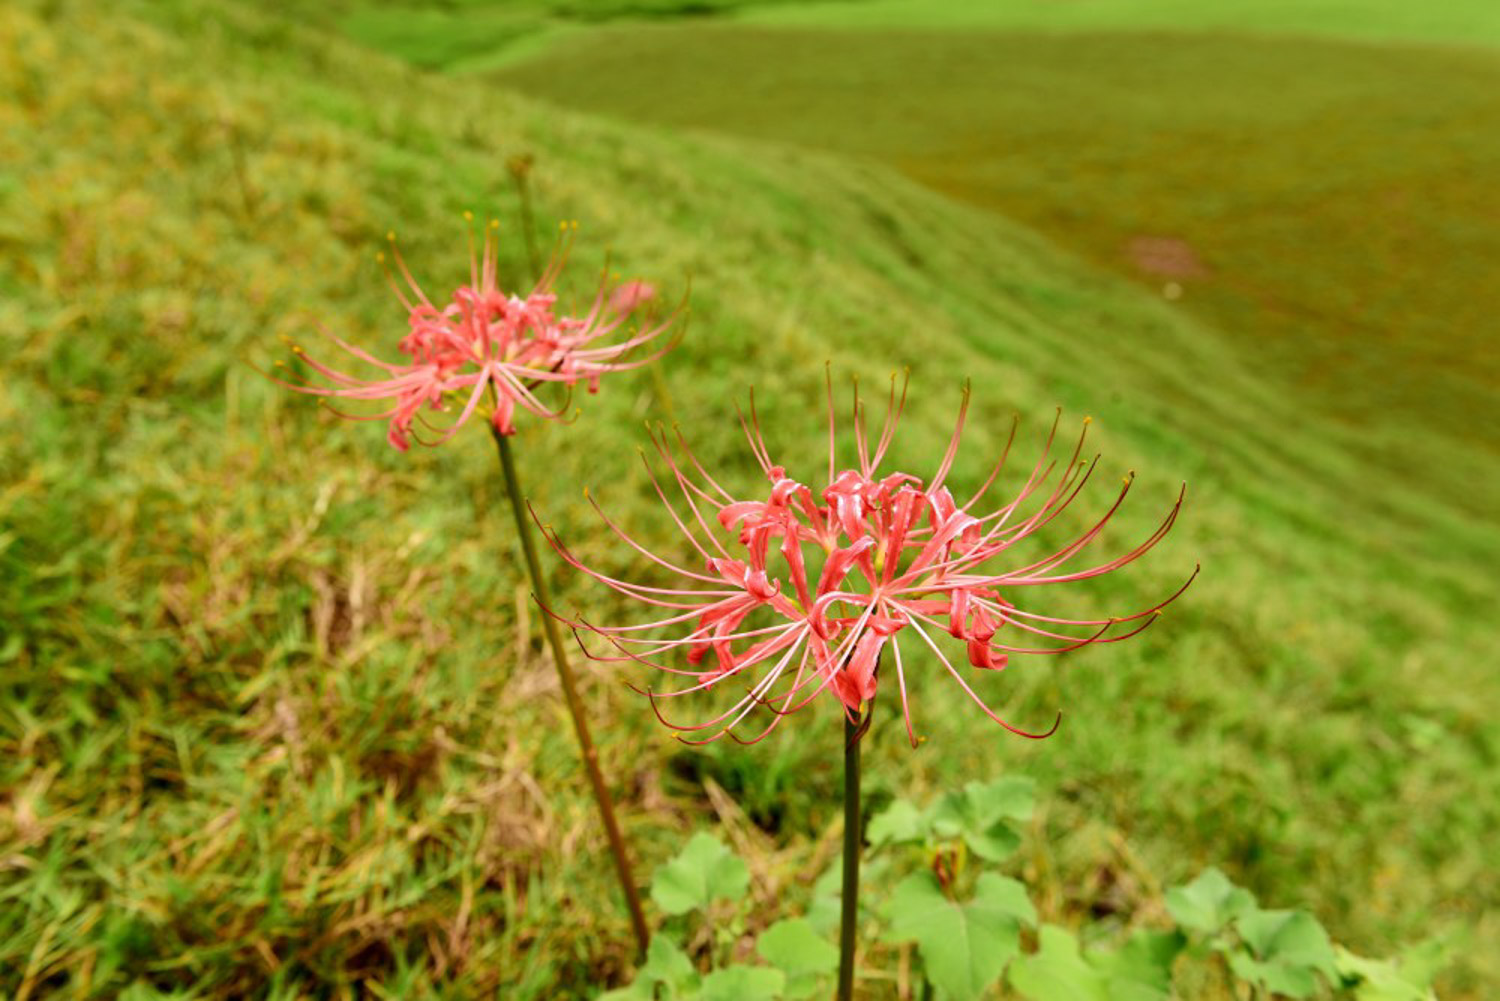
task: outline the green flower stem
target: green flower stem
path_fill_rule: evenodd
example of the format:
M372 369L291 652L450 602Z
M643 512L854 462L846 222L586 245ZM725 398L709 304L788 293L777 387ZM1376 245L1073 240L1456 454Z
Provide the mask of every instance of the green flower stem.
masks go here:
M589 731L573 673L567 658L557 621L546 611L551 607L551 600L540 565L508 437L495 430L492 424L491 429L496 442L510 500L536 600L542 607L542 620L547 640L572 719L588 777L602 819L640 953L645 954L650 937L622 835L615 814L612 800L598 763L598 753Z
M852 1001L853 993L855 945L858 916L859 863L861 847L860 763L861 718L845 715L844 804L844 832L842 862L840 957L837 997L838 1001Z
M532 282L539 281L543 269L536 239L529 184L529 175L534 162L531 154L522 154L511 158L507 165L517 191L521 218L522 230L526 246Z

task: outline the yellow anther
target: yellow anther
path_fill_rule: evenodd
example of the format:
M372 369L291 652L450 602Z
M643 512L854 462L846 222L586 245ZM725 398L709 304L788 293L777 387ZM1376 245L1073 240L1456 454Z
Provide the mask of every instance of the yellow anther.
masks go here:
M386 237L388 241L394 242L396 238L394 231L392 230L387 232Z
M375 255L377 262L384 263L386 259L384 252L377 252Z
M1083 424L1087 425L1091 424L1093 419L1092 416L1085 416L1083 420Z
M472 211L466 210L462 214L465 221L472 222L474 217Z
M491 219L489 225L492 230L497 230L500 226L500 221L497 219Z

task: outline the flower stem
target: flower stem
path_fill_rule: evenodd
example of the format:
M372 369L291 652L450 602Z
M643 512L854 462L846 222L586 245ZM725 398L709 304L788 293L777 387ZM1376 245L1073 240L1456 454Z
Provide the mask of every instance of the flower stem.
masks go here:
M542 264L536 241L535 227L532 209L529 184L529 175L534 162L533 158L529 153L512 157L508 162L507 166L517 191L519 202L522 230L526 246L532 281L539 281L542 271Z
M536 550L508 437L492 428L492 434L496 441L505 480L535 597L542 608L542 620L547 640L572 719L591 787L602 819L640 953L644 956L649 942L649 933L623 839L615 814L612 800L599 766L598 755L585 719L584 710L556 621L548 612L551 602Z
M855 945L858 916L858 891L861 842L860 767L860 745L863 732L860 717L845 715L844 806L844 832L842 862L840 957L837 997L838 1001L852 1001L853 993Z

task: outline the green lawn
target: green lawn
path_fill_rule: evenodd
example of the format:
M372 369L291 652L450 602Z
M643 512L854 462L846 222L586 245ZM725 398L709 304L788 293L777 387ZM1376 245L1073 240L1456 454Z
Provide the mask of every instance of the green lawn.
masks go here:
M1360 444L1385 440L1421 461L1442 443L1319 420L1223 331L1001 218L954 203L877 162L721 137L687 137L561 111L468 78L434 77L268 13L219 2L18 3L0 7L0 176L0 764L0 990L12 997L476 997L588 997L629 973L628 941L549 667L516 632L524 596L490 444L476 429L437 451L392 452L378 426L346 424L256 373L286 352L279 334L316 347L321 325L384 352L405 326L373 257L394 228L415 271L439 287L466 274L463 210L515 218L505 160L534 153L539 215L583 222L569 293L581 299L603 257L676 293L692 275L692 327L663 370L676 412L707 462L733 483L752 484L752 464L725 405L755 383L773 447L793 465L818 461L823 364L874 383L910 365L914 392L895 461L927 470L946 437L964 377L978 401L956 485L977 483L1018 411L1028 459L1059 405L1068 424L1093 415L1107 475L1087 499L1102 507L1127 469L1141 473L1116 541L1155 523L1183 478L1191 484L1184 520L1152 557L1091 596L1130 606L1206 566L1190 594L1141 642L1013 668L985 689L998 709L1027 724L1067 714L1058 736L1034 745L992 728L927 663L913 662L916 713L929 742L912 753L892 712L875 729L866 773L876 796L1017 772L1037 777L1044 810L1018 866L1049 920L1071 922L1108 908L1120 924L1150 924L1163 886L1217 863L1269 905L1313 907L1339 941L1378 954L1435 931L1463 935L1444 998L1488 997L1500 971L1481 943L1496 940L1500 691L1487 616L1500 537L1488 518L1383 468ZM593 670L586 696L630 833L648 870L715 817L705 779L728 789L764 830L754 865L771 902L800 903L808 860L837 818L838 717L824 704L756 748L681 749L608 671ZM642 375L609 381L572 426L528 429L517 442L537 508L588 556L630 574L644 568L594 533L579 491L586 484L652 541L667 535L634 456L655 392ZM601 618L632 613L561 576L561 600ZM1479 452L1465 460L1482 486L1494 466ZM524 257L514 237L503 264L515 276Z
M1323 420L1336 419L1368 435L1353 445L1385 475L1421 479L1444 501L1480 513L1500 507L1500 476L1480 476L1456 458L1476 449L1493 472L1500 362L1492 346L1500 290L1500 187L1500 62L1488 53L1365 47L1304 40L1118 33L1063 36L995 33L791 31L704 26L615 28L496 74L489 79L557 102L654 124L724 131L887 162L935 189L1025 223L1159 293L1165 291L1236 344L1240 360Z
M736 18L755 23L818 28L977 29L1039 30L1052 32L1141 31L1258 33L1318 36L1349 39L1488 46L1500 43L1500 9L1485 0L1435 0L1429 3L1412 3L1407 0L1216 0L1210 4L1189 0L820 0L808 3L754 6L736 12Z

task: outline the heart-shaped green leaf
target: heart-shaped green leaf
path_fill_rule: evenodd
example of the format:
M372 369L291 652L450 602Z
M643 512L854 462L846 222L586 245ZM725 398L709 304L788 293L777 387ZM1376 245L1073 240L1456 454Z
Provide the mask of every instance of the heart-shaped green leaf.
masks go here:
M1018 957L1009 969L1008 979L1014 989L1033 1001L1111 1001L1105 976L1083 958L1076 938L1064 928L1045 924L1039 931L1039 949L1034 955Z
M1171 995L1173 963L1185 944L1183 936L1177 932L1161 932L1139 931L1115 952L1090 953L1088 959L1091 965L1104 976L1110 1001L1167 1001Z
M1405 956L1401 961L1391 959L1383 960L1366 959L1336 946L1338 972L1345 981L1354 983L1355 997L1360 1001L1435 1001L1436 997L1430 986L1433 970L1418 962L1409 962Z
M1020 844L1020 832L1017 824L1030 818L1034 804L1034 783L1028 778L1006 777L987 784L969 783L963 789L947 794L934 806L931 816L931 827L940 837L961 837L975 854L989 861L999 861L1009 856Z
M1337 980L1336 957L1326 932L1311 914L1301 911L1253 909L1239 916L1235 926L1245 944L1254 954L1254 958L1241 954L1231 955L1231 967L1242 979L1262 985L1269 990L1296 998L1308 997L1318 989L1314 973L1321 973L1331 981Z
M696 993L700 978L688 957L665 936L657 935L651 940L646 959L629 986L608 992L600 997L597 1001L652 1001L658 997L657 987L661 987L660 998L664 1001L692 998Z
M695 909L706 910L716 899L736 899L743 896L749 886L749 874L746 865L712 835L700 832L692 838L677 857L657 870L652 883L652 900L668 915L683 914Z
M1035 913L1021 883L987 872L977 880L974 898L965 904L949 900L932 872L921 872L907 878L893 892L888 910L889 924L885 937L891 941L916 940L928 979L954 1001L976 999L999 977L1008 962L1019 953L1020 923L1035 923Z
M819 934L808 921L799 918L779 921L761 934L757 943L757 952L770 964L786 975L784 996L788 998L807 998L818 992L825 976L838 968L838 949Z
M696 1001L776 1001L781 996L785 979L781 971L765 967L735 965L715 971L705 976Z
M897 844L921 842L927 838L930 828L928 817L914 805L907 800L896 800L880 813L872 818L866 830L866 835L873 848L888 844Z
M1248 891L1236 886L1217 868L1208 868L1190 884L1170 889L1166 895L1166 903L1169 911L1180 926L1186 929L1212 935L1222 930L1238 916L1255 908L1255 898Z

